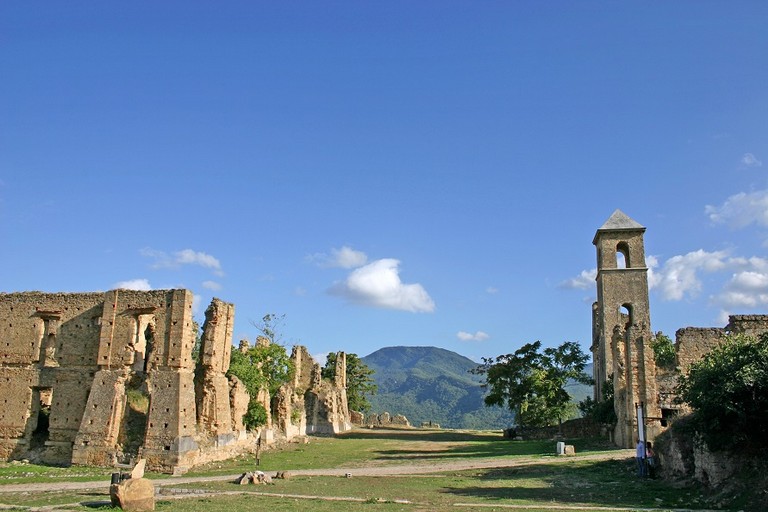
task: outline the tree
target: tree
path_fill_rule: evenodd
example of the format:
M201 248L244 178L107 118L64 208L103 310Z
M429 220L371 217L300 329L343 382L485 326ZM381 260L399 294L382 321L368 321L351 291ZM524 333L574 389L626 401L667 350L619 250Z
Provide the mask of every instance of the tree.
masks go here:
M250 396L255 396L261 388L266 388L273 395L283 384L291 380L294 370L294 366L284 346L276 344L258 343L244 351L233 349L231 353L229 374L235 375L245 384Z
M484 385L489 391L484 400L487 406L508 407L515 415L518 426L547 426L562 421L572 407L570 397L564 387L570 379L587 384L592 382L591 378L583 373L588 357L575 342L566 342L556 348L547 348L542 353L540 341L524 345L514 353L498 356L494 358L483 358L483 363L472 372L486 375L486 381Z
M673 341L661 331L658 331L655 335L654 339L651 344L651 348L653 349L655 361L658 366L664 368L672 369L675 367L676 355L675 347Z
M269 343L283 345L283 336L281 328L285 321L285 314L266 313L262 318L260 322L251 322L259 331L263 337L269 340Z
M291 380L295 371L293 363L283 346L278 344L257 342L256 346L249 347L244 351L233 349L231 353L228 375L233 375L239 378L245 385L250 397L248 412L243 418L247 427L253 428L263 424L266 420L266 412L263 407L256 399L259 392L262 388L268 389L273 396L282 384Z
M374 370L370 369L355 353L348 353L346 356L346 371L347 393L348 409L365 413L371 410L371 405L367 397L377 393L378 389L373 378ZM336 367L337 353L328 353L325 365L322 371L322 378L334 379L336 374Z
M728 336L724 342L691 366L687 375L682 375L679 380L678 391L683 401L687 402L693 409L694 424L711 450L730 449L758 450L768 435L768 333L763 333L757 338L740 334Z
M613 425L617 424L617 417L615 412L614 399L614 390L612 378L608 378L605 382L602 388L602 400L596 401L589 397L578 404L578 408L582 413L584 417L590 418L597 423Z

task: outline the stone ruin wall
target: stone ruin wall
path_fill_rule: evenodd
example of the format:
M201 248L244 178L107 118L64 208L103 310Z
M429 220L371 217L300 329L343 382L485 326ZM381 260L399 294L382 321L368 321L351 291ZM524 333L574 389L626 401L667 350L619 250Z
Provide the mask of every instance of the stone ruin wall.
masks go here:
M346 386L346 355L343 351L336 354L336 376L333 382L322 378L320 365L315 362L304 346L294 346L291 356L295 369L293 381L282 386L274 399L275 422L280 434L288 438L309 434L337 434L351 429L352 425L347 403Z
M658 387L658 397L659 405L662 410L677 411L681 413L689 412L688 407L678 402L676 390L679 375L687 374L692 364L699 361L707 354L724 341L729 334L735 334L739 333L754 336L768 331L768 315L731 315L727 326L723 328L708 327L704 328L694 327L681 328L675 333L675 348L676 356L674 369L667 369L659 368L656 376Z
M677 330L675 337L676 365L683 373L686 373L692 364L700 360L708 353L725 340L727 333L726 329L722 328L704 328L688 327Z
M198 371L192 353L195 337L192 314L192 292L185 290L163 290L145 291L115 290L103 293L0 293L0 396L4 402L0 412L0 460L30 458L53 464L79 464L109 466L142 456L151 470L180 473L193 466L254 450L256 436L272 440L267 428L249 434L241 423L250 398L238 378L227 378L235 307L215 298L206 312ZM345 389L330 384L321 390L310 390L312 360L303 347L298 351L297 378L288 394L292 406L300 409L302 420L298 429L282 433L287 438L313 431L339 432L350 428ZM309 413L303 409L305 396L295 396L298 389L316 398ZM130 397L144 397L146 410L134 410ZM311 428L307 428L306 417L312 418ZM269 396L261 397L269 409Z
M191 446L187 441L195 434L195 412L194 395L184 391L192 387L192 294L184 290L164 290L149 292L115 290L105 293L68 294L32 292L0 295L2 359L2 378L0 392L8 401L0 420L0 456L6 459L24 456L34 448L43 462L111 465L120 451L119 439L125 436L126 387L135 375L142 374L145 387L162 389L147 413L146 431L143 447L156 466L175 466L184 461ZM42 410L49 410L47 436L37 447L35 437Z
M752 336L756 336L764 332L768 332L768 315L733 315L729 317L729 323L726 327L726 330L731 333L738 334L744 334Z

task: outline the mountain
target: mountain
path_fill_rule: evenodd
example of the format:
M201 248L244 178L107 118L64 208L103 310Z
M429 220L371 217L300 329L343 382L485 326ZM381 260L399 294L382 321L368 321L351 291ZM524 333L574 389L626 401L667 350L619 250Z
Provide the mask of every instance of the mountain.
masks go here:
M375 371L373 376L378 386L378 394L370 398L373 412L386 412L405 415L413 425L417 426L424 422L432 422L448 428L489 429L506 428L512 424L512 414L502 408L485 406L483 400L485 393L480 385L483 379L468 372L479 364L452 351L433 347L400 347L383 348L363 358L362 362Z
M437 423L446 428L491 429L507 428L513 424L513 415L505 409L498 407L486 407L483 401L486 392L481 386L484 377L469 372L479 365L470 359L454 352L434 347L413 347L400 346L383 348L361 359L374 373L373 377L378 387L378 393L368 399L372 405L372 412L379 413L386 412L405 415L412 424L417 426L424 422ZM591 392L591 387L572 383L567 389L571 395L581 400Z

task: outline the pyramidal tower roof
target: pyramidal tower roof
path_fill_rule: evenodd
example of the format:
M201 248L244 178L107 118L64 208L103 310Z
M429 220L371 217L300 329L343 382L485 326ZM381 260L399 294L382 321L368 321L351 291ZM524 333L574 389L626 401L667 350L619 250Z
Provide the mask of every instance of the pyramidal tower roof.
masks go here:
M593 243L595 243L598 234L603 231L618 231L633 230L631 231L639 230L644 231L646 228L632 219L619 209L616 209L608 219L597 231Z

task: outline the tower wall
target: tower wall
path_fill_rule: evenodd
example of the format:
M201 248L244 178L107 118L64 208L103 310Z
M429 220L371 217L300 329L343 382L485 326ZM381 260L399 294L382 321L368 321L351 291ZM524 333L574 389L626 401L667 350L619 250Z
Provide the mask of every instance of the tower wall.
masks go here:
M628 447L633 446L637 428L635 404L644 403L647 417L660 417L655 379L656 369L650 342L652 338L647 272L643 237L645 228L617 210L597 232L593 241L597 251L597 301L593 308L593 352L596 399L600 399L609 379L613 380L615 410L618 418L614 439L617 444Z

